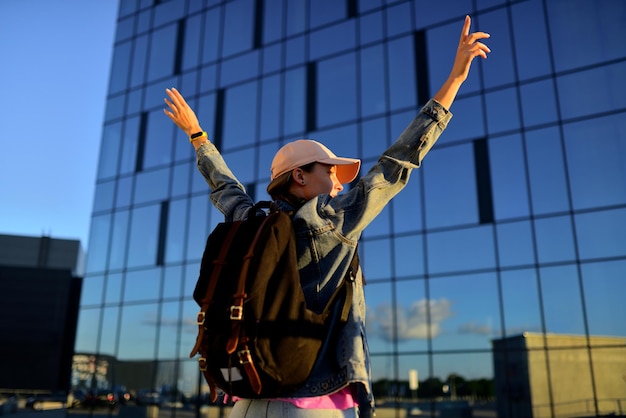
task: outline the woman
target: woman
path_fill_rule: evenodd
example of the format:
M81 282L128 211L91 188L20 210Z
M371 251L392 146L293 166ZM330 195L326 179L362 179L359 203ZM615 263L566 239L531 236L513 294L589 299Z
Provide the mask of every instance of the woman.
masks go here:
M407 183L411 170L420 166L421 161L444 130L452 115L448 111L460 87L467 77L473 60L477 55L486 59L489 48L480 41L490 36L482 32L470 33L470 19L468 15L465 20L451 73L439 91L423 108L391 147L387 149L369 172L358 181L350 191L342 195L343 186L356 178L361 163L356 159L338 157L320 143L310 140L299 140L286 144L275 154L271 169L271 180L267 190L281 210L292 211L301 281L309 309L319 310L345 275L363 230ZM304 385L288 397L279 399L238 399L230 417L343 417L370 416L373 404L370 374L370 363L365 331L365 304L360 270L354 285L354 295L349 319L329 348L322 351L318 363ZM212 189L211 200L228 220L240 220L254 203L202 129L195 114L176 89L167 89L165 114L188 135L196 151L198 168Z

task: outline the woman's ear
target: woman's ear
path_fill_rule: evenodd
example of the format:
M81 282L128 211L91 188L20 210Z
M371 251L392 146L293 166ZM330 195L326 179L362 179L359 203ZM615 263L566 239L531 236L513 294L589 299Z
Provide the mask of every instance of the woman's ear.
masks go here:
M297 168L293 170L292 171L292 177L293 183L299 185L304 185L305 183L304 176L304 172L301 168Z

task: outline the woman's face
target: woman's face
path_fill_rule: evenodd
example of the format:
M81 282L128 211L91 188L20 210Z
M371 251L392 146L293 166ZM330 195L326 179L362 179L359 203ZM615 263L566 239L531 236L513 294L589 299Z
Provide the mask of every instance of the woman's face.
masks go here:
M302 191L306 200L309 200L321 194L328 194L332 197L334 197L343 190L343 186L338 180L336 172L336 166L319 163L316 163L311 171L309 172L302 171L301 175L304 186Z

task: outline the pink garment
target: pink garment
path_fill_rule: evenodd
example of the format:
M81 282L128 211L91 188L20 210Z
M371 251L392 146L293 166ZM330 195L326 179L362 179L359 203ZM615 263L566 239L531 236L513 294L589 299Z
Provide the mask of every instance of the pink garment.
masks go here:
M291 398L277 398L272 400L292 403L294 405L299 408L308 409L336 409L343 410L353 408L357 405L354 399L351 388L352 387L348 386L338 392L328 395L313 397ZM242 398L234 397L231 399L235 402Z

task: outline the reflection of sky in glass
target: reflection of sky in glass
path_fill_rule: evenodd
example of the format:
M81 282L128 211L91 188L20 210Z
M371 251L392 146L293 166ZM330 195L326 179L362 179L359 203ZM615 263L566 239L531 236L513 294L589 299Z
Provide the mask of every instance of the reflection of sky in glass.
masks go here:
M496 6L475 16L475 27L493 34L487 42L493 51L486 62L476 62L453 107L450 125L404 190L367 229L360 245L366 279L367 325L374 377L407 377L407 369L419 369L420 379L457 373L469 378L492 377L491 340L528 332L540 332L600 335L626 336L624 261L626 250L626 125L624 116L626 75L623 15L589 1L556 0L547 2L550 30L545 30L542 1L507 2L483 0L475 3L479 8ZM250 25L236 29L252 16L247 1L227 5L223 51L229 61L218 67L220 30L219 7L202 13L207 29L204 39L185 39L203 52L195 59L185 52L182 82L202 93L191 100L212 136L215 123L217 87L224 89L223 151L232 171L246 184L256 181L257 199L264 198L270 160L282 140L307 134L327 144L339 155L363 157L363 174L414 115L420 78L416 78L412 29L426 29L429 93L434 93L448 73L458 36L458 22L450 17L468 13L466 0L447 2L446 7L414 7L414 17L405 3L390 6L381 13L379 1L359 1L363 17L341 21L346 9L342 3L329 0L310 14L298 3L279 13L266 13L263 37L273 44L250 52ZM195 169L186 139L160 133L173 130L151 104L161 100L163 79L147 86L145 127L150 134L144 166L151 169L132 178L136 162L136 138L141 127L143 73L155 79L165 67L144 63L131 70L130 118L120 122L125 95L109 98L88 259L89 276L84 280L81 307L101 306L103 288L105 308L82 310L78 326L77 351L114 352L121 359L184 358L195 342L197 305L191 300L206 235L222 217L207 198L207 186ZM127 40L118 45L110 91L116 95L129 86L114 74L130 74L123 69L149 52L148 37L141 36L133 49ZM154 268L161 201L170 198L165 267ZM480 171L491 174L489 197L495 223L482 223L476 175ZM151 38L168 40L150 61L171 63L173 55L166 52L172 27L165 24ZM312 80L316 83L315 124L308 133L307 104L302 100ZM486 140L489 167L477 166L473 140ZM184 362L189 374L197 373L195 361ZM175 164L170 168L158 167L164 161ZM283 32L291 37L283 44L280 40ZM175 153L161 152L162 144ZM610 65L594 66L613 59Z

